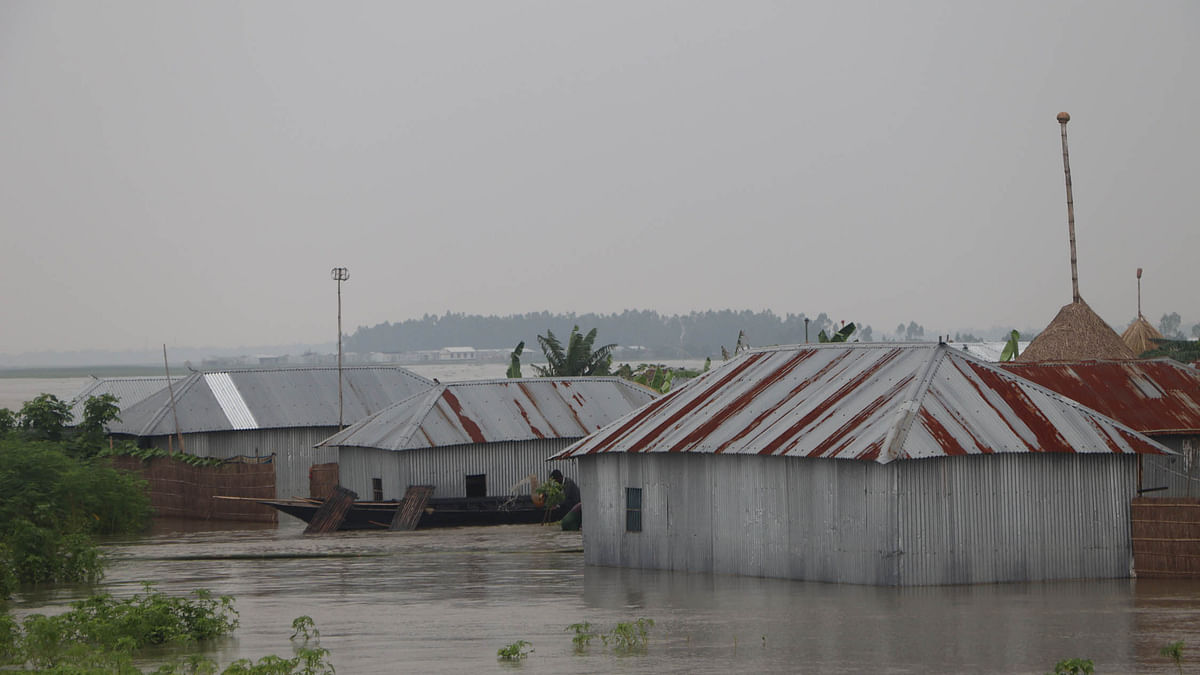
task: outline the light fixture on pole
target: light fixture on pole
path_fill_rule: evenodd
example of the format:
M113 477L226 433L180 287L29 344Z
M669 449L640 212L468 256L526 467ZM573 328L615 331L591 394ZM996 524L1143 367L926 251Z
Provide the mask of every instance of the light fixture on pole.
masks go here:
M337 318L338 342L338 398L339 418L338 429L344 428L343 415L342 370L342 361L343 357L342 350L341 304L341 284L349 279L348 267L336 267L331 269L331 278L337 282L338 314Z

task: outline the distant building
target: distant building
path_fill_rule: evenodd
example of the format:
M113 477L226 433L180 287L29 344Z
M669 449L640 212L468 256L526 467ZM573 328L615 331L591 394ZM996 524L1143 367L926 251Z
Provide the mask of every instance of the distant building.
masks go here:
M544 481L551 467L546 466L546 457L655 399L655 392L621 378L534 378L473 381L442 384L416 394L362 420L319 444L325 453L336 453L340 484L371 500L402 498L409 485L434 485L436 498L505 496L532 473ZM571 475L573 466L563 466L566 474Z
M199 456L225 458L244 457L273 458L276 468L277 497L309 496L308 469L315 463L336 461L336 452L314 449L314 445L338 431L338 369L327 367L288 367L193 372L169 390L164 388L123 412L121 421L109 426L113 435L136 439L140 446L179 450L176 433L182 434L185 452ZM391 366L352 366L343 368L343 420L347 425L433 386L433 382L402 368Z
M1131 565L1130 502L1137 489L1138 456L1171 453L1168 448L1082 405L944 344L842 343L761 349L742 354L564 450L555 459L576 459L583 497L585 560L586 564L777 577L818 581L903 586L1129 576Z
M472 347L445 347L440 352L440 357L443 360L456 361L475 361L477 357L476 350Z

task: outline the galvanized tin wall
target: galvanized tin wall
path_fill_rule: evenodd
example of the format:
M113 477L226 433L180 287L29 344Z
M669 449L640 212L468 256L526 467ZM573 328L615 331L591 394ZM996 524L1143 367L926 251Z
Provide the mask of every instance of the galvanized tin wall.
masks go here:
M313 448L315 444L335 432L337 428L318 427L314 428L288 428L183 434L185 448L188 453L203 457L230 458L243 456L252 457L265 457L273 454L276 473L276 496L282 498L297 496L309 496L308 470L313 464L338 461L337 448ZM178 452L178 444L173 437L153 437L153 446L165 449L173 447Z
M587 564L710 572L877 585L913 585L1128 576L1130 563L1129 506L1136 479L1136 457L1116 455L1014 455L913 460L882 465L872 462L776 457L615 453L581 456L579 470L585 510L584 545ZM625 533L625 490L628 486L643 488L642 533Z
M340 481L343 486L356 492L361 499L372 499L372 478L383 479L383 499L400 499L409 485L435 484L434 498L465 497L465 475L486 474L487 491L490 496L510 495L515 489L524 494L529 494L528 484L516 487L532 473L544 482L551 470L557 468L566 476L574 478L575 463L571 461L546 462L547 457L561 450L576 439L536 439L527 441L486 443L400 451L350 447L341 448L339 460Z
M1147 456L1143 458L1143 467L1142 488L1147 489L1164 487L1168 489L1144 493L1149 497L1200 497L1200 436L1179 436L1154 436L1155 440L1180 453L1178 456Z
M584 533L585 560L588 564L654 568L855 583L893 583L896 566L891 551L895 528L891 508L880 510L877 504L889 501L887 467L873 463L732 455L633 454L615 453L579 457L585 518ZM642 533L625 533L625 487L640 487L643 491Z
M1116 578L1129 576L1131 560L1129 506L1136 487L1136 457L1128 456L1051 454L1043 455L999 455L991 457L961 457L900 463L896 467L899 483L896 505L899 516L899 584L908 585L976 583L1082 578Z

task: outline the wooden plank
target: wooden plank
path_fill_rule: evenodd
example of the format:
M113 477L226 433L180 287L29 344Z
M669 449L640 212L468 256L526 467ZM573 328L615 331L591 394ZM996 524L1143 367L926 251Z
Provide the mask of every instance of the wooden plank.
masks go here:
M357 497L357 494L338 485L334 487L332 493L317 510L303 534L323 534L336 531L343 521Z
M434 490L434 486L424 485L407 486L405 495L395 513L389 529L394 531L405 530L415 530L422 514Z

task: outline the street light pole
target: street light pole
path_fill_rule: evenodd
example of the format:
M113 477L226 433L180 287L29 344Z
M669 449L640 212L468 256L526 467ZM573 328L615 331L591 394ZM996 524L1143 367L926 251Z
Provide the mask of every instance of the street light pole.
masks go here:
M339 430L344 429L343 408L342 369L343 356L342 347L341 304L341 284L349 279L348 267L336 267L331 269L331 278L337 282L338 316L337 314L338 346L338 386Z

